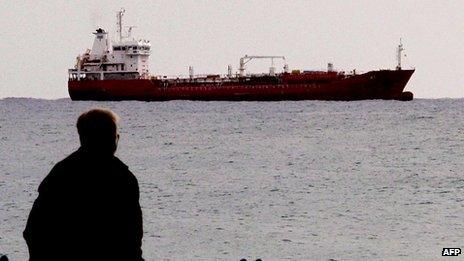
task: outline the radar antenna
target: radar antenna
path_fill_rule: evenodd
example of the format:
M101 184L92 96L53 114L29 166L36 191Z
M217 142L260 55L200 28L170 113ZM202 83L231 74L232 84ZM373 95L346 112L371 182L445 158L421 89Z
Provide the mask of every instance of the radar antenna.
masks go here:
M127 30L127 33L126 38L131 38L132 34L132 30L138 26L126 26Z

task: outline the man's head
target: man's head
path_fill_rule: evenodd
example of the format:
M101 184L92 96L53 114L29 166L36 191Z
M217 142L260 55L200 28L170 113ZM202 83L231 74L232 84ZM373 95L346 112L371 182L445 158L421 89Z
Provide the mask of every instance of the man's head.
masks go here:
M115 113L110 110L99 108L95 108L81 114L77 121L77 128L81 144L82 147L90 151L106 154L114 154L117 148L117 145L119 138L117 127L118 117Z

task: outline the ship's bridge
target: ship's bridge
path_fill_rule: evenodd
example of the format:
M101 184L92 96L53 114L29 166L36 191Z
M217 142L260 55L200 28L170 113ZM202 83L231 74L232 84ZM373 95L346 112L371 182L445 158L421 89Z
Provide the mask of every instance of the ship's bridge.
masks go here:
M111 50L116 54L137 55L150 55L151 43L150 45L149 41L143 40L139 40L137 41L130 41L116 42L112 44L113 49Z
M151 45L149 41L142 39L138 40L130 36L133 26L128 27L127 34L123 34L122 16L125 10L121 9L117 15L117 36L115 41L110 42L108 38L108 33L99 27L94 34L95 38L92 49L77 57L75 68L69 70L69 80L97 79L101 80L108 79L136 79L149 77L149 58L151 50Z

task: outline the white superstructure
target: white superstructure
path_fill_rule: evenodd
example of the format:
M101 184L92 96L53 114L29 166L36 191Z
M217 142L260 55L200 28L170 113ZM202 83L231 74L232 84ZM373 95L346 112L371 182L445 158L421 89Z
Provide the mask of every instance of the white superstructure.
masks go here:
M107 79L141 79L149 77L149 59L151 44L146 40L141 39L137 40L131 37L131 31L133 27L129 27L125 36L123 34L122 18L124 13L124 9L117 12L117 39L113 41L108 40L108 33L104 30L100 28L94 32L95 38L91 51L88 49L85 53L77 57L75 68L69 70L69 78L78 80L89 79L93 80L98 79L102 80Z

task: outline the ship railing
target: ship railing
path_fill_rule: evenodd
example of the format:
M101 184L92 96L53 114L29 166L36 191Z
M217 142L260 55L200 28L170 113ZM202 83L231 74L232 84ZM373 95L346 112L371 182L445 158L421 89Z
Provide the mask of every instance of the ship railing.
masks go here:
M163 80L197 80L195 81L204 80L218 79L231 78L235 78L235 74L231 77L226 76L228 75L220 74L197 74L192 76L184 75L157 75L156 78Z
M157 79L161 80L162 82L175 83L212 83L227 82L231 82L239 78L216 77L218 78L200 78L202 77L194 78L172 78L154 77Z
M125 53L127 55L141 55L139 54L146 55L150 55L151 53L151 51L149 50L126 50Z
M230 75L226 74L196 74L191 76L187 75L159 75L153 76L156 78L161 80L172 81L177 81L175 80L184 81L206 81L208 82L220 79L222 81L229 79L235 79L240 78L238 73ZM258 74L254 73L249 73L242 77L241 78L261 77L270 76L272 76L268 73L260 73ZM281 75L281 73L277 73L273 76L277 76Z

